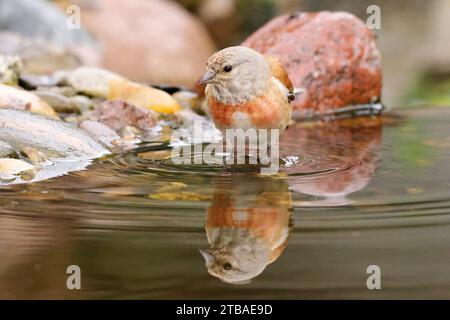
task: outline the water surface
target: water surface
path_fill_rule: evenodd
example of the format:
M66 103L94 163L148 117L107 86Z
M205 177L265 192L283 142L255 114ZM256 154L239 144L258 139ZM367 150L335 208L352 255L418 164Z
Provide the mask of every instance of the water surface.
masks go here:
M280 150L282 165L280 173L274 176L260 176L255 168L230 169L203 165L179 166L170 162L170 153L165 144L153 143L135 151L97 160L85 170L40 182L0 187L0 298L235 298L450 298L450 108L405 109L387 114L382 118L372 117L323 123L315 122L294 124L283 137ZM69 291L66 287L66 267L73 264L80 266L82 273L82 291ZM366 267L378 264L382 273L382 290L367 290ZM199 249L215 257L208 269Z

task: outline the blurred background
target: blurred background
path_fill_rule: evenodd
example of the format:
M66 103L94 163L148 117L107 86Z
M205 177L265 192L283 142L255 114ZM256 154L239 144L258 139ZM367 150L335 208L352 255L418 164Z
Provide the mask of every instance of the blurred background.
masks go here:
M96 65L111 69L137 81L186 86L192 86L202 73L206 60L212 52L223 47L240 44L245 38L275 16L300 11L348 11L366 21L369 16L367 9L369 5L377 4L381 10L381 29L374 30L383 61L383 101L387 106L420 105L429 104L450 105L450 25L450 0L400 0L394 1L380 0L146 0L0 0L0 54L20 54L29 73L48 73L58 69L71 69L81 64ZM79 21L81 29L67 27L71 23Z

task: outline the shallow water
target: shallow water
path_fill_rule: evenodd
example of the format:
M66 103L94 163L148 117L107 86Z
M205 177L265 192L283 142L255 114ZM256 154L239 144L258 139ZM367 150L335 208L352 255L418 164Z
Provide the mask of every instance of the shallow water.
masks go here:
M274 176L260 176L255 168L227 168L192 165L178 166L170 162L170 151L162 144L154 143L136 151L95 161L88 169L41 182L0 187L0 298L305 298L450 298L450 108L403 109L379 118L363 118L324 123L304 123L291 126L282 139L280 152L282 159L281 173ZM70 265L80 265L82 289L71 291L66 288L66 268ZM368 265L378 265L381 269L381 290L367 290ZM214 256L215 262L207 269L199 248ZM233 265L231 272L223 267L228 262Z

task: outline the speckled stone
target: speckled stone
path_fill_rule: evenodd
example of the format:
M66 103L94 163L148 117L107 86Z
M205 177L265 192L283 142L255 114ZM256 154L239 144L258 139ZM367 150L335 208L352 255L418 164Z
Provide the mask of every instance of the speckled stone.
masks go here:
M133 126L142 130L148 130L154 127L159 119L158 114L148 109L138 107L120 100L112 100L103 102L90 116L89 120L96 121L104 124L110 128L117 131L122 130L128 126Z
M298 13L276 17L258 30L241 44L250 47L264 54L278 57L285 66L293 83L296 88L304 88L305 92L299 95L293 103L294 110L304 110L322 112L341 107L358 104L364 104L378 101L381 95L382 79L381 57L375 43L373 34L361 20L349 13L341 12L323 12L314 13Z

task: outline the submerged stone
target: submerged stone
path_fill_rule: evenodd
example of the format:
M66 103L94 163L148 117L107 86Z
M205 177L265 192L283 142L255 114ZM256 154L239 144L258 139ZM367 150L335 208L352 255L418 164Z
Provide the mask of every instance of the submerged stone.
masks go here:
M49 158L80 159L90 159L98 157L108 153L108 151L86 134L71 124L23 111L7 109L0 109L0 140L10 144L15 150L22 150L28 146L44 154Z

